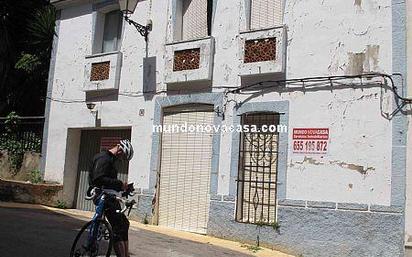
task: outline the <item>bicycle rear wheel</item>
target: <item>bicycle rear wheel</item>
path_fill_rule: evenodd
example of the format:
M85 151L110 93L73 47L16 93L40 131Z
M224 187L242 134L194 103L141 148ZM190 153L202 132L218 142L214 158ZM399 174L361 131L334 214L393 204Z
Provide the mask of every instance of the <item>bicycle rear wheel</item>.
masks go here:
M77 235L71 248L70 257L110 257L112 249L113 235L111 227L109 223L105 220L99 220L95 222L90 221L84 225ZM91 236L91 231L94 225L96 228L95 233L96 231L95 237Z

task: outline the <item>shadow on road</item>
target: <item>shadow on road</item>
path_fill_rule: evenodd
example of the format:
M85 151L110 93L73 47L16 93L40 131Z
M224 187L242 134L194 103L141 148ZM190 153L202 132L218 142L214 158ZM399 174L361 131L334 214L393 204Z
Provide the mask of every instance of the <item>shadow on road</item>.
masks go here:
M75 236L80 228L85 223L83 220L77 219L64 215L40 209L4 208L0 208L0 255L3 257L41 257L58 257L69 256L70 248Z
M0 208L0 257L68 257L73 240L80 229L87 221L79 219L54 212L45 209L13 208ZM212 257L229 256L246 257L251 255L244 254L234 251L204 243L196 242L141 229L134 229L129 232L130 250L131 256L154 257Z

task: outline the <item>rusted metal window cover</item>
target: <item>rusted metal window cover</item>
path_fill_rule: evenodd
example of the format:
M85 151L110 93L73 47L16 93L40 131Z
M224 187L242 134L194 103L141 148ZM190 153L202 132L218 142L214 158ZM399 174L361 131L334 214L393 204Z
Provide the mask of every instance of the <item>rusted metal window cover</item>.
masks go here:
M275 60L276 56L276 38L265 38L267 39L262 39L248 40L245 42L244 63L259 62Z
M177 51L174 52L174 62L173 71L177 71L188 70L198 69L200 64L200 48L195 48L193 49L189 49Z
M93 63L91 66L91 72L90 81L94 81L105 80L109 79L110 65L110 61L105 61L107 62Z

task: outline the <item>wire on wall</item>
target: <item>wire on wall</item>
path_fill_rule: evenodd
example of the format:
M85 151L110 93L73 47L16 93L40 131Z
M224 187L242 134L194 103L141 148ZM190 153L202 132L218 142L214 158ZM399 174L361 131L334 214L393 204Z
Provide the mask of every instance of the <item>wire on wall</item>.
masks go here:
M319 84L312 85L309 83L321 83L323 88L325 83L329 83L332 91L334 84L339 82L339 81L351 79L360 79L362 85L362 79L382 78L390 82L388 85L396 98L403 101L403 105L412 103L412 98L407 98L403 96L398 92L398 88L395 84L393 76L399 76L403 86L403 78L401 73L395 73L391 75L380 73L368 73L366 74L335 76L323 76L276 80L263 81L239 87L218 87L227 89L224 94L225 102L224 107L229 102L237 102L234 100L228 100L228 94L250 94L250 91L259 91L269 89L275 90L281 88L285 89L293 87L289 86L295 84L301 84L301 89L319 87ZM99 96L94 97L90 97L86 100L84 99L70 99L47 97L46 98L52 101L66 104L83 103L95 100L97 101L102 98ZM149 94L154 95L173 92L172 90L163 90L159 91L155 91L146 93L140 92L119 92L113 93L126 97L143 97ZM176 92L180 92L177 89Z

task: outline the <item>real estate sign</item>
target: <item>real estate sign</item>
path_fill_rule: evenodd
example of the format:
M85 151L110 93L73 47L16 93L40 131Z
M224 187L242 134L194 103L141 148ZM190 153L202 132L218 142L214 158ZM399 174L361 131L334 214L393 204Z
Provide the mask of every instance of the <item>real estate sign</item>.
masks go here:
M310 154L326 154L328 150L329 145L329 128L293 128L293 153Z

